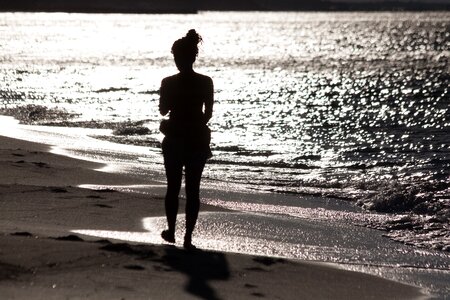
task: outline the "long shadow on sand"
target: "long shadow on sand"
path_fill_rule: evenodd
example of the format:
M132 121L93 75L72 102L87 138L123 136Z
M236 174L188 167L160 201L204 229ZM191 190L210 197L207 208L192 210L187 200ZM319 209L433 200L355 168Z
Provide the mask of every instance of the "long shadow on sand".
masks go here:
M157 247L146 245L132 245L125 243L114 244L103 240L97 242L106 243L99 249L134 256L141 260L145 260L164 265L167 267L164 271L176 271L184 274L188 277L188 281L184 289L189 293L201 298L215 300L220 298L209 284L210 280L229 280L230 274L228 263L226 257L223 253L217 252L197 250L186 250L172 246ZM65 238L67 240L73 240L73 235Z
M224 254L216 252L202 251L201 250L189 251L184 250L173 247L164 249L166 253L162 258L162 262L173 269L186 274L188 276L189 280L185 287L186 291L204 299L220 299L216 294L213 288L207 282L211 280L227 280L230 276L230 274L227 261Z

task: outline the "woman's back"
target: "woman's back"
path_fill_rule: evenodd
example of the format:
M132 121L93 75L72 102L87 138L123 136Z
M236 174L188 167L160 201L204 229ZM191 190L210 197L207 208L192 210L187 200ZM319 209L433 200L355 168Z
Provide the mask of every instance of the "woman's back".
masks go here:
M171 123L178 127L204 125L211 118L213 97L213 83L210 77L193 72L181 72L177 74L163 79L160 92L160 110L163 115L170 111L170 119ZM205 108L203 112L203 107Z

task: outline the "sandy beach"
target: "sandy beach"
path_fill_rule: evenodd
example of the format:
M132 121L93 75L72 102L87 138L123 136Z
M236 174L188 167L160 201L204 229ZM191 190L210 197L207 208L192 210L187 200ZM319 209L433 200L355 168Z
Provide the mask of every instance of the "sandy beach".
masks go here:
M0 136L0 266L0 293L3 299L235 299L265 298L270 299L416 299L426 297L418 288L370 275L342 270L332 265L275 258L207 251L187 251L171 245L159 244L136 244L72 234L72 230L79 228L106 230L145 232L141 224L141 218L164 215L163 196L158 197L107 190L92 190L76 187L81 184L140 184L145 183L133 177L96 171L102 165L49 153L49 146ZM203 204L202 211L217 211L222 209Z

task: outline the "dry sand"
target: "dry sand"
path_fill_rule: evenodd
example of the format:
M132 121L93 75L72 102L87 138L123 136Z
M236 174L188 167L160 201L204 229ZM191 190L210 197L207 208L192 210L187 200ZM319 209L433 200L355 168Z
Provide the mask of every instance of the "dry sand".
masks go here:
M169 245L134 244L111 240L100 240L71 234L70 230L78 228L89 228L102 230L143 231L141 220L145 217L164 215L163 198L105 190L92 190L77 188L78 184L141 184L142 179L96 171L101 165L49 153L49 146L0 137L0 299L250 299L255 298L278 299L411 299L424 297L418 288L360 273L346 271L324 264L238 254L206 251L188 251ZM203 204L202 211L220 209Z

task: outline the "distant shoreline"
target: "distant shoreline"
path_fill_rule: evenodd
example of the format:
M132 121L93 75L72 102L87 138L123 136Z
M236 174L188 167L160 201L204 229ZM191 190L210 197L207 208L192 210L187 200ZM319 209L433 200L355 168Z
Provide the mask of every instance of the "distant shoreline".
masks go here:
M262 3L250 0L230 0L226 2L214 1L198 0L193 3L180 0L153 1L145 0L80 0L76 1L52 0L42 0L38 1L30 0L4 0L0 5L0 12L56 12L79 13L119 13L142 14L195 14L201 11L290 11L306 12L319 11L329 12L336 11L340 12L363 11L450 11L450 3L439 3L407 2L397 1L375 2L341 2L327 1L305 0L296 2L286 0L276 1L269 0Z
M0 5L0 12L56 12L79 13L118 13L141 14L194 14L198 12L197 8L180 0L151 1L147 0L82 0L73 1L57 0L42 0L38 1L32 0L4 0Z

